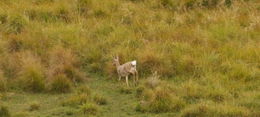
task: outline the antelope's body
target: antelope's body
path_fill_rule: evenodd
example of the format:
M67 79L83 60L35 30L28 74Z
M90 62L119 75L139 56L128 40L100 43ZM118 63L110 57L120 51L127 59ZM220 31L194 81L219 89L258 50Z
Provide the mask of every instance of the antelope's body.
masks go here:
M119 79L118 79L120 82L121 78L121 77L125 77L126 78L126 82L127 86L129 86L128 81L128 77L131 73L133 76L134 83L135 82L139 81L138 80L138 75L137 77L138 73L136 67L137 63L136 60L128 62L124 64L120 65L119 60L119 58L117 57L115 58L114 59L114 63L116 66L117 71Z

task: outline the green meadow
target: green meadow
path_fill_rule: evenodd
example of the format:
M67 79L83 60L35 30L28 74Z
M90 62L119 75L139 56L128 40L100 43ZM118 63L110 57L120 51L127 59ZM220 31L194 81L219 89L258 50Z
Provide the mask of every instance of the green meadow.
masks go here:
M260 117L260 0L254 0L0 0L0 117ZM126 86L125 79L118 81L116 68L113 64L113 57L118 55L121 64L136 59L139 78L138 84L134 85L132 77L130 77L130 87Z

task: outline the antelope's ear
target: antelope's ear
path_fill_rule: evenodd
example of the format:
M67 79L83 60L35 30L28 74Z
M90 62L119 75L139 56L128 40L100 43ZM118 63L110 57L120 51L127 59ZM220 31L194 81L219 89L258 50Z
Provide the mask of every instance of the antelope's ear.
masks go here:
M118 53L116 56L116 60L117 58L119 61Z
M111 55L112 59L115 59L114 55Z
M117 59L117 55L112 55L113 60L114 59Z

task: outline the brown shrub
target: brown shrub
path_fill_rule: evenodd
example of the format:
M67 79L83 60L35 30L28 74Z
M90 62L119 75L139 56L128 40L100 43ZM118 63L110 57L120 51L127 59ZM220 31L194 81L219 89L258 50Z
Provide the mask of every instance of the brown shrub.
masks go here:
M62 105L64 106L79 107L77 106L82 105L90 101L91 99L91 95L90 95L86 93L82 93L80 94L79 94L71 96L68 98L62 101Z
M145 49L147 50L141 51L138 55L138 63L137 63L142 70L142 73L146 74L150 74L154 71L158 71L159 68L162 67L162 56L160 56L160 54L155 52L155 51L149 49Z
M0 69L0 93L2 91L6 91L7 89L7 81L3 74L3 73Z
M167 112L180 111L185 106L186 102L181 98L175 95L171 87L166 83L165 83L158 79L159 76L155 73L145 82L144 81L144 86L137 88L137 95L141 100L140 104L137 105L136 109L137 111L146 112L151 112L156 113Z
M50 91L60 93L66 93L71 91L72 87L72 82L63 74L59 74L51 78L50 84L49 85Z
M4 75L8 78L15 78L17 77L19 72L21 69L21 61L20 57L21 58L19 53L17 52L18 53L4 54L5 55L0 58L0 65L2 69Z
M0 117L11 117L11 114L9 110L6 106L0 105Z
M44 68L41 63L40 59L33 55L29 52L22 52L24 53L20 53L21 59L21 71L19 71L19 75L18 80L19 80L18 85L25 89L26 90L34 92L40 92L44 90L45 88L45 76L44 72L45 72Z
M180 111L185 105L185 101L178 97L173 95L170 90L165 87L157 87L156 89L152 90L146 90L143 92L144 98L143 96L144 101L143 99L140 104L137 105L136 109L137 111L146 112L151 112L156 113L167 112Z
M48 77L50 78L54 77L59 74L63 74L69 79L75 83L76 82L78 82L83 81L84 77L85 76L83 72L81 72L79 68L80 68L78 59L73 53L70 49L66 49L62 47L58 46L56 47L54 47L49 54L49 64Z

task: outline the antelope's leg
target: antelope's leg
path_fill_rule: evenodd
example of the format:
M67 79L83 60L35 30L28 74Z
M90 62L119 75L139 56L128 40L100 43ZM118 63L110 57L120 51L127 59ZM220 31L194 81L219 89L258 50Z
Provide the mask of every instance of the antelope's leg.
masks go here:
M121 79L121 76L120 75L118 81L122 80Z
M136 82L136 80L135 73L132 74L134 83Z
M127 86L129 86L128 81L128 76L126 76L126 82Z

